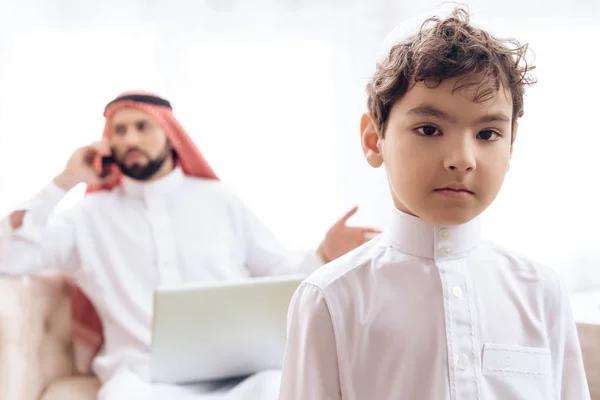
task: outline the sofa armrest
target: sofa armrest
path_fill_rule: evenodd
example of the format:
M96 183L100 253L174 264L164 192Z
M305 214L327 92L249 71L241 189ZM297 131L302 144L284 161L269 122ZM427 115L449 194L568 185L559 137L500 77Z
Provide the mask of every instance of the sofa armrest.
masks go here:
M70 310L69 295L65 280L59 276L29 277L11 277L1 276L0 284L0 398L7 400L38 400L45 387L55 379L73 374L72 352L70 350Z

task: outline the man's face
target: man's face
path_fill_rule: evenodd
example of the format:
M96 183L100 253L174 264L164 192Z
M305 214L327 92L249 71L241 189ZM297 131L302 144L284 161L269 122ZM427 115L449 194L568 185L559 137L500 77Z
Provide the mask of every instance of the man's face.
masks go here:
M125 108L114 113L111 124L110 144L113 150L115 159L123 174L137 180L148 180L154 177L161 168L165 165L165 161L172 161L172 151L165 132L160 125L147 114L142 111L132 108Z
M512 103L510 93L503 88L492 98L483 102L473 102L477 87L452 91L457 79L450 79L431 89L419 82L392 106L384 138L377 131L377 125L369 114L365 115L361 123L362 143L366 158L373 167L385 166L395 206L402 211L439 225L455 225L468 222L484 211L497 196L509 167L512 151Z

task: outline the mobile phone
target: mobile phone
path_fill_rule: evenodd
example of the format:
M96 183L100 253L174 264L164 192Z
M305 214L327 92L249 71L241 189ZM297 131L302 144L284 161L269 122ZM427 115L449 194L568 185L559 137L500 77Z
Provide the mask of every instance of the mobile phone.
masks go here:
M102 157L101 162L101 170L100 177L103 178L107 177L110 174L112 165L116 163L114 155L114 153L109 156Z

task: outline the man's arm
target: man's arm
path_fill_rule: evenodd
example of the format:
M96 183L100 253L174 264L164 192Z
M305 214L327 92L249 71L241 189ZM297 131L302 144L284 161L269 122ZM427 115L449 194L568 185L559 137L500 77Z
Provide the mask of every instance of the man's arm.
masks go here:
M52 269L73 270L79 267L75 245L74 231L69 219L63 216L51 215L57 205L67 192L80 183L100 185L117 181L118 177L114 172L104 176L96 168L95 161L99 157L111 155L111 151L107 143L102 141L77 149L70 157L63 171L34 198L0 222L0 273L18 275L38 272L43 269Z
M35 273L45 269L67 269L75 267L74 234L70 223L65 217L51 215L55 207L67 192L53 182L46 187L35 197L0 222L0 274L17 275Z
M243 235L242 239L246 253L247 266L253 276L285 275L296 274L307 276L314 272L318 267L339 257L370 240L375 235L381 232L377 229L360 227L352 227L347 225L347 220L358 211L356 207L351 210L333 225L326 234L323 240L317 249L313 249L303 253L294 253L287 251L278 239L273 234L239 198L233 195L231 205L233 218L239 231Z
M552 364L555 387L555 392L560 400L590 400L590 395L576 325L573 317L570 297L564 282L555 274L556 283L552 301L553 307L547 310L550 316L549 333L551 344Z
M228 200L230 216L238 238L237 246L244 252L247 268L252 276L295 275L297 274L307 276L324 263L319 257L315 250L303 252L294 252L288 251L269 229L259 219L235 194L229 192Z
M330 313L325 296L316 286L303 282L294 295L290 307L288 318L288 335L283 365L280 395L280 400L304 400L308 399L331 400L338 400L342 399L336 339Z

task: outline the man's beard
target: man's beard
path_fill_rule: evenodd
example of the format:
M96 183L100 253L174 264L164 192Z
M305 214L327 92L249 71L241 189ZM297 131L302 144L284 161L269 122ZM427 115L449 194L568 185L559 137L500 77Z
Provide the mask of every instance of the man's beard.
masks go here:
M149 179L156 174L156 173L163 165L167 159L170 150L168 144L156 159L151 159L147 153L139 149L129 149L124 155L122 160L115 157L118 166L123 174L135 180L144 181ZM136 163L130 166L125 165L123 161L130 151L137 151L145 155L149 158L149 162L143 166Z

